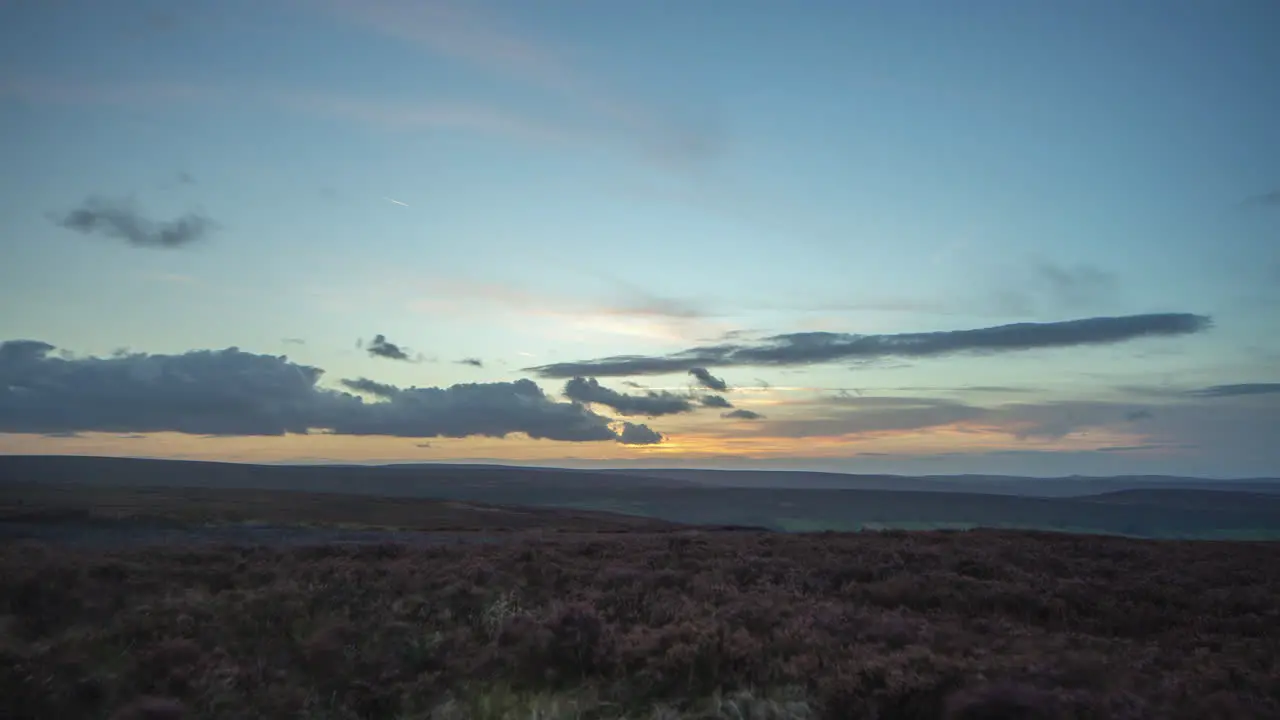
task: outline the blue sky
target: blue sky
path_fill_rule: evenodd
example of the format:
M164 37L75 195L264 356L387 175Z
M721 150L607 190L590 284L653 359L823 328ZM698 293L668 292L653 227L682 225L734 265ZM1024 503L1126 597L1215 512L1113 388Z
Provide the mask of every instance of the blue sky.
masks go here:
M1280 91L1274 2L893 3L296 1L0 3L0 341L39 341L0 352L0 451L111 453L269 460L348 459L780 465L899 472L1192 472L1208 475L1280 474L1280 453L1270 439L1280 422L1280 291ZM554 363L594 376L596 359L622 355L656 358L703 345L778 345L786 362L703 364L731 387L709 408L686 371L598 376L606 390L679 402L652 416L625 399L568 397ZM936 335L944 351L911 354L885 339L869 354L813 352L814 332L879 336L976 330L1033 322L1076 339L1016 350ZM1136 317L1113 343L1082 341L1096 327L1054 324L1108 317ZM315 383L278 396L281 381L249 378L250 366L268 374L323 368ZM372 396L340 381L359 379L442 392ZM199 399L138 369L163 365L203 389ZM406 351L402 360L368 351L376 334ZM239 355L189 355L232 348L263 360L229 372ZM538 415L529 414L522 378L542 388ZM190 421L215 406L230 414L209 426ZM723 418L731 406L760 418Z

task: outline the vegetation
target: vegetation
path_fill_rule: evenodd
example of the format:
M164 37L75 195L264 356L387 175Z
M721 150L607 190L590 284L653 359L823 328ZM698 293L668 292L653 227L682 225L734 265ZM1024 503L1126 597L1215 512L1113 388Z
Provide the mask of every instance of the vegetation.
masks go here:
M120 487L24 482L0 483L0 521L81 524L125 521L165 526L213 525L233 523L260 523L355 528L378 528L444 532L473 532L500 533L553 528L561 532L625 532L675 530L679 524L637 516L558 508L521 507L473 502L277 490L152 487Z
M26 543L0 544L0 695L11 718L175 717L216 718L879 718L1280 718L1280 547L1266 543L1156 542L1109 537L1001 531L817 534L684 531L662 534L567 536L490 545L412 549L403 546L155 548L113 552L73 551Z
M401 467L308 467L82 457L0 456L0 512L20 502L81 511L123 507L165 514L182 521L221 522L237 517L281 523L323 522L438 530L558 526L588 531L670 528L672 523L762 527L782 531L1001 528L1096 533L1167 539L1280 539L1280 485L1273 481L1202 481L1165 479L1191 487L1152 487L1153 479L1134 478L1033 480L1029 479L842 477L863 489L809 489L786 484L806 482L805 473L766 474L778 487L728 487L700 485L682 476L645 477L601 471L459 466ZM1033 496L1036 492L1068 492L1067 488L1101 488L1112 491L1069 497ZM746 483L760 473L727 473L718 476L742 477ZM910 490L884 489L896 483ZM960 491L944 491L950 482Z

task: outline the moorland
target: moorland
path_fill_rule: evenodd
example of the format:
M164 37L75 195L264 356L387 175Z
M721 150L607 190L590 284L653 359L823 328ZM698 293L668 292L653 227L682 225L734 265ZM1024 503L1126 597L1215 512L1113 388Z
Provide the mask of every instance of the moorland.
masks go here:
M924 720L974 718L1280 718L1280 544L1259 541L1167 540L1009 529L788 532L761 509L788 497L786 489L711 487L683 478L484 468L307 468L148 461L27 463L0 461L0 589L0 694L9 717L120 720L148 718L502 719ZM1086 503L1155 524L1206 516L1220 533L1224 517L1274 529L1264 492L1156 485L1109 491L1110 499L902 491L910 501L888 506L877 490L802 488L818 496L800 512L817 513L825 502L869 503L899 523L930 521L915 504L924 496L1010 511L1009 501ZM609 498L662 500L646 512L608 512ZM247 532L261 528L290 529L292 541ZM716 513L708 495L747 505Z

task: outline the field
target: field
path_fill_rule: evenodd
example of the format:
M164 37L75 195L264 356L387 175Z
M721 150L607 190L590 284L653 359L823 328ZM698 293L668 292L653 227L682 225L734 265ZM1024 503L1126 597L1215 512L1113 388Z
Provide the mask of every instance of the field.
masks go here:
M190 718L879 718L1280 718L1280 547L1264 543L1154 541L1006 531L795 534L689 531L565 536L476 546L222 547L79 551L21 542L0 543L0 694L11 718L104 718L144 695L177 700Z

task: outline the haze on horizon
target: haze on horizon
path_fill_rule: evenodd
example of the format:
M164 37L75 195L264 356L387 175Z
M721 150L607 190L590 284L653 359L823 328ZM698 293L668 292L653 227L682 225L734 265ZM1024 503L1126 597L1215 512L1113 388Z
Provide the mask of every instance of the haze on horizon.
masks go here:
M1262 0L1091 3L913 2L695 3L480 0L193 0L189 2L0 2L0 431L0 453L61 453L284 462L482 461L537 464L806 468L860 472L1280 476L1280 83L1279 4Z

